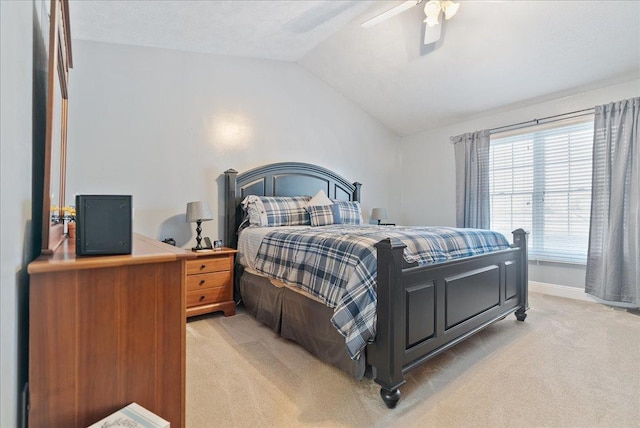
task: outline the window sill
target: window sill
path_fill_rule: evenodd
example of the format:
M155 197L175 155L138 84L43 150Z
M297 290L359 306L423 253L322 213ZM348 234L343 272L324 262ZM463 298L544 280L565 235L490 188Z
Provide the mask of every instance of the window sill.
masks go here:
M542 265L566 265L574 267L579 267L586 268L586 261L582 262L574 261L569 261L553 260L541 258L533 259L529 258L528 261L529 264Z

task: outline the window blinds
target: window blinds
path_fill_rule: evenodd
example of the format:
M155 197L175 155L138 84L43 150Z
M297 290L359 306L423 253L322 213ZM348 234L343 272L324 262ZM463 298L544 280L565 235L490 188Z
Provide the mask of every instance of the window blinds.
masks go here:
M490 204L491 228L510 236L512 230L521 227L530 232L529 259L582 263L586 262L588 245L591 193L592 152L593 142L593 121L584 123L554 123L552 127L514 135L492 136L490 148Z

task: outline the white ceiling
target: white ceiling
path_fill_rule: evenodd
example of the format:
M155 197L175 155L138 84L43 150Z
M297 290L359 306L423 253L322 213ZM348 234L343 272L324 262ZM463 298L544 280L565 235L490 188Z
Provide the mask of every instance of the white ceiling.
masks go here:
M419 5L371 28L362 28L359 23L401 2L395 1L180 1L161 0L89 1L71 0L72 37L76 39L157 47L216 54L290 61L296 61L400 135L409 135L435 127L608 84L640 78L640 1L463 1L456 16L443 24L442 37L435 45L424 46L423 6Z
M173 49L233 56L291 61L297 61L326 39L370 7L373 1L274 1L166 0L70 0L72 37L80 39Z

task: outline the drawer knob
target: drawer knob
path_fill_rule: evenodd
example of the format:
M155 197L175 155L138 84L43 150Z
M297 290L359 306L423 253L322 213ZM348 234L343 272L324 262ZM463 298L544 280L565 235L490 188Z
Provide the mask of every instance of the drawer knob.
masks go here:
M200 285L201 285L205 284L205 280L204 279L200 280L199 286Z
M204 269L206 266L207 265L203 264L200 266L200 269Z
M201 301L205 299L205 296L204 295L200 296L200 299L199 300Z

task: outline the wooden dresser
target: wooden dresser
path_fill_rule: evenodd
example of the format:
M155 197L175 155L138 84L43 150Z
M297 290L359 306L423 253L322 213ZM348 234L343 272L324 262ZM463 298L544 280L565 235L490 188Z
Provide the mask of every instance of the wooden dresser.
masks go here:
M187 258L195 258L194 253L134 234L132 255L75 258L74 243L68 240L51 256L42 256L29 265L30 280L29 385L30 400L29 427L86 427L134 401L170 422L172 428L185 427L185 283Z
M186 317L219 311L223 311L225 316L235 315L235 303L233 299L233 274L235 249L223 247L222 249L203 252L193 252L197 259L187 261L186 296Z

